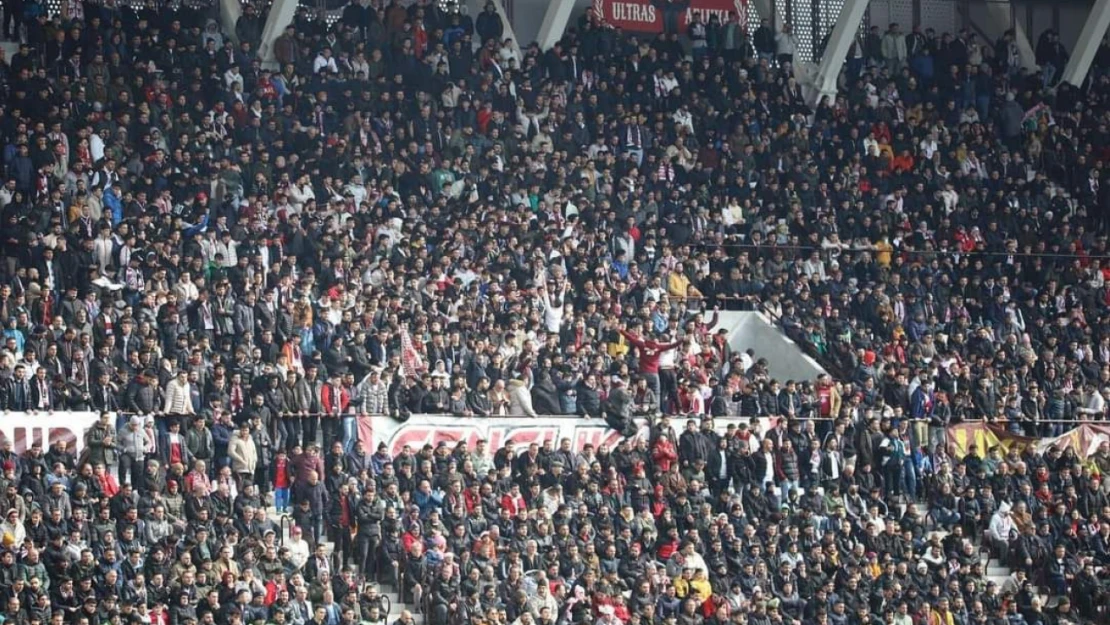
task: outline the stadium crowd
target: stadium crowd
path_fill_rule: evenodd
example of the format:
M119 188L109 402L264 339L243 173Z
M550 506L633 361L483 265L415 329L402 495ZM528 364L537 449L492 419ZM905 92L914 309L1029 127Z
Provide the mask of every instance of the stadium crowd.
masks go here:
M233 33L221 30L214 4L63 0L58 15L36 0L3 0L4 34L21 45L0 67L4 183L0 191L0 410L45 415L62 410L102 412L77 454L63 442L18 451L0 441L0 623L18 625L342 625L413 621L410 612L385 614L378 583L397 590L432 625L748 625L1056 625L1106 621L1110 451L976 449L957 459L938 436L948 424L981 419L1032 437L1056 436L1082 420L1106 420L1110 395L1110 178L1110 48L1104 45L1083 89L1057 83L1068 53L1051 31L1038 37L1036 72L1024 70L1012 33L986 44L971 33L870 26L850 51L839 96L810 108L792 69L797 43L788 26L693 21L682 39L673 31L685 4L663 0L667 33L648 37L619 32L586 16L551 50L517 49L492 5L475 17L430 2L352 2L333 26L303 7L275 43L260 50L267 9L246 5ZM572 449L567 439L519 449L460 444L393 451L358 438L355 415L401 420L422 412L474 418L580 414L639 436L612 449ZM815 380L771 380L766 355L733 349L708 315L715 310L762 310L831 372ZM980 545L1015 572L1000 583L982 565ZM272 509L296 522L287 539Z

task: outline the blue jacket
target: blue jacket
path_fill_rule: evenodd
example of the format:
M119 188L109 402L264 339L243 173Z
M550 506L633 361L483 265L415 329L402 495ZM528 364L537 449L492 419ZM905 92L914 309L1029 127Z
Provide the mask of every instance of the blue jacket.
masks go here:
M932 392L927 390L924 386L919 386L914 392L911 398L910 416L914 419L926 419L930 418L932 414L933 396Z
M123 207L121 198L117 196L111 187L103 192L103 203L105 208L109 209L111 213L112 223L113 227L117 226L123 221Z

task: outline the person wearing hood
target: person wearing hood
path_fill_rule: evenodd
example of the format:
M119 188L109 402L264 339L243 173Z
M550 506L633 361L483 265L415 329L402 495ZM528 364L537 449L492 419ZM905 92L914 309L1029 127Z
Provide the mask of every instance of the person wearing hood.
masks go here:
M1005 96L1005 101L999 114L999 123L1002 136L1006 144L1012 147L1019 147L1022 131L1022 123L1024 119L1025 113L1021 106L1015 99L1015 94L1012 92L1007 92Z
M509 412L510 416L523 416L535 418L539 416L533 406L532 395L527 383L523 378L517 377L510 380L508 384L509 401Z
M218 50L223 48L223 43L224 39L217 21L212 19L208 19L202 35L202 39L205 44L209 40L214 41L214 48Z
M21 517L19 512L16 508L12 508L7 511L4 521L0 525L0 534L6 538L10 534L12 538L11 545L22 546L26 537L26 531L24 521Z
M531 394L532 407L537 414L554 415L562 414L559 400L558 391L550 366L545 366L535 374Z
M998 554L999 559L1004 565L1009 563L1009 547L1011 538L1016 534L1016 528L1011 517L1011 506L1007 503L1003 503L993 515L988 527L987 534L993 551Z

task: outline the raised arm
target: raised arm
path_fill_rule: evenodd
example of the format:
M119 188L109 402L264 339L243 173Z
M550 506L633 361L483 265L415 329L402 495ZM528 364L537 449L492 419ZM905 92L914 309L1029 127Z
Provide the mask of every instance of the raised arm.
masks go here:
M714 309L712 319L707 323L703 325L703 329L706 333L712 330L719 324L719 311L715 310Z
M622 328L618 330L621 335L631 344L639 348L645 346L645 341L640 337L629 332Z

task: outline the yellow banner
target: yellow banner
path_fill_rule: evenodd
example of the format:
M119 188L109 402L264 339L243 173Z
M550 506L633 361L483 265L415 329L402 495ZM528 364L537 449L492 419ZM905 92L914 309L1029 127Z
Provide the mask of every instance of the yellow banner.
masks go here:
M1110 428L1105 425L1092 423L1083 423L1057 437L1041 438L1028 437L1013 433L998 424L974 423L966 423L947 428L947 435L949 452L958 459L967 455L974 444L979 455L984 455L992 446L999 446L1008 452L1012 450L1020 452L1031 446L1041 453L1051 448L1073 449L1079 458L1088 458L1096 451L1101 443L1110 439Z
M1037 445L1040 439L1021 436L1010 432L1000 427L983 423L970 423L953 426L948 428L948 440L949 450L956 458L961 459L968 454L974 444L979 455L985 455L988 450L995 446L999 446L1008 452L1014 450L1020 452L1030 445Z

